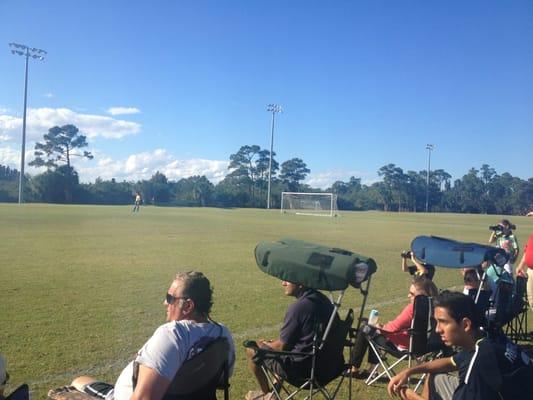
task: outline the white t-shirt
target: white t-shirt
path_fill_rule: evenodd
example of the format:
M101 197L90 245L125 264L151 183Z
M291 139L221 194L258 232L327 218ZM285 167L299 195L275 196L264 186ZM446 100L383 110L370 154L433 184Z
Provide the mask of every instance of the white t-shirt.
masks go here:
M212 323L199 323L188 320L174 321L161 325L139 351L135 361L154 370L160 375L171 381L183 363L204 349L206 345L215 338L222 336L226 337L230 346L229 365L231 376L235 359L235 349L233 340L229 331L224 325ZM133 362L130 362L121 373L115 384L113 397L117 400L129 400L133 392L132 380L133 372Z

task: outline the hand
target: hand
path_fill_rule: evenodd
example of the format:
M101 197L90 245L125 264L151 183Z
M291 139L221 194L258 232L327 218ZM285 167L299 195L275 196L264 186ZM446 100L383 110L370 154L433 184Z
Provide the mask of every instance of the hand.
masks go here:
M390 397L393 397L395 395L400 396L403 390L406 386L407 380L409 376L408 370L403 370L397 375L391 378L387 388Z
M260 348L272 349L271 348L269 344L273 341L271 340L269 340L259 339L258 344Z

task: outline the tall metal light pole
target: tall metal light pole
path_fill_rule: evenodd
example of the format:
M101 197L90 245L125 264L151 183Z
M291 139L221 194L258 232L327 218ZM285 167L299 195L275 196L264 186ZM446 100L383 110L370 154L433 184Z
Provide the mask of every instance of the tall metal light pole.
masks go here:
M12 54L26 57L25 58L25 74L24 97L23 122L22 138L21 161L19 183L19 193L18 202L20 205L23 201L23 191L25 159L26 124L27 95L28 73L28 61L30 57L34 59L43 60L47 52L43 50L35 48L31 48L25 45L14 43L9 43Z
M272 113L271 130L270 154L269 159L269 172L268 179L267 202L267 209L270 209L271 187L272 164L273 152L274 127L275 123L275 114L283 111L282 110L281 106L274 104L269 104L267 107L267 111Z
M429 210L429 192L430 172L431 153L434 149L436 147L432 144L428 144L427 143L426 148L428 151L428 162L427 173L426 192L426 196L425 211L428 212Z

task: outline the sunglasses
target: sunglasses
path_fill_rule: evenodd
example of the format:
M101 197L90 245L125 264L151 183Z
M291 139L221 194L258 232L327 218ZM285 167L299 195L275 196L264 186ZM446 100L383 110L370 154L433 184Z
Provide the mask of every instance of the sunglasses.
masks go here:
M166 293L166 297L165 299L167 303L167 304L171 305L177 300L181 299L186 300L190 298L186 297L176 297L168 293Z

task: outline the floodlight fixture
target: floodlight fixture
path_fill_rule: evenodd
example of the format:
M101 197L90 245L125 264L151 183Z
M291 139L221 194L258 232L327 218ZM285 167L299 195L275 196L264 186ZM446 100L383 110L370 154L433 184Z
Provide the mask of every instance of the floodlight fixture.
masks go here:
M272 169L273 147L274 132L275 118L275 114L283 112L282 107L276 104L268 104L267 111L272 113L271 128L271 140L270 144L269 167L268 183L267 196L267 209L270 209L270 205L271 203L270 199L271 195L271 181Z
M434 149L435 145L431 144L427 144L426 147L427 152L428 150L428 164L427 171L426 192L426 196L425 211L428 212L429 210L429 193L430 173L431 153Z
M24 97L23 122L22 133L21 163L19 181L19 193L18 202L20 205L23 201L23 193L25 158L26 127L27 94L28 74L28 61L30 57L42 61L47 52L44 50L36 48L31 48L25 45L16 43L9 43L12 54L16 55L25 56L25 74Z

